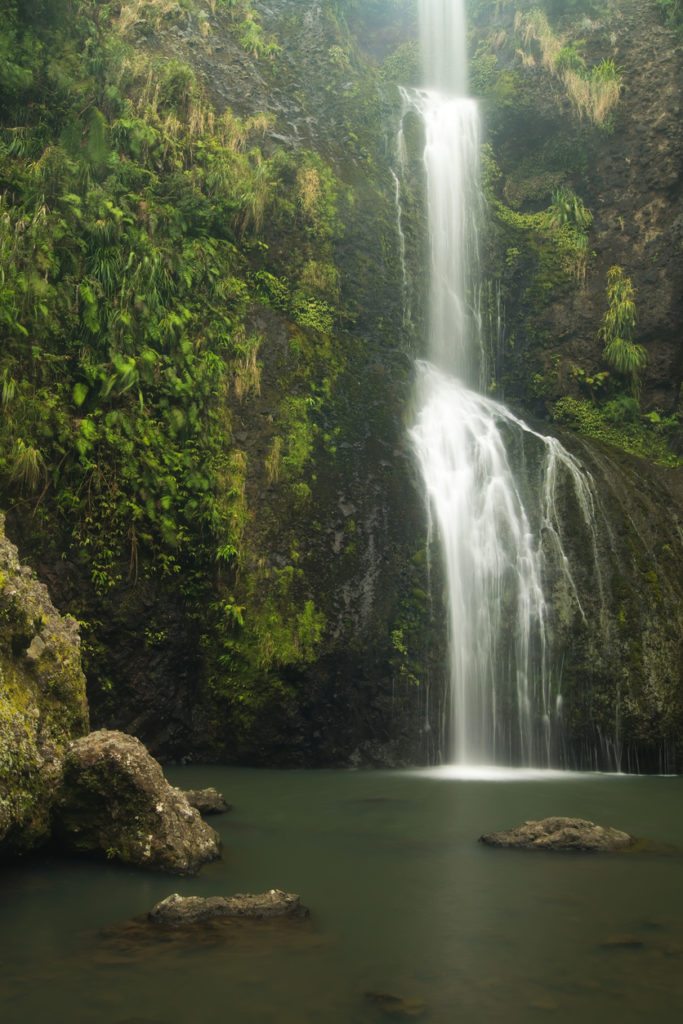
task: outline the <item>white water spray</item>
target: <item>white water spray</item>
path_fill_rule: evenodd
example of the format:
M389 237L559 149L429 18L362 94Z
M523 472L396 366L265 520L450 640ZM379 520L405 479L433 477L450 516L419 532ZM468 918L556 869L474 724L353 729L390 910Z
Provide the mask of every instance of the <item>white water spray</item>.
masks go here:
M480 308L481 284L479 234L484 208L480 184L480 122L476 102L467 97L464 0L420 0L423 63L428 89L402 90L405 111L416 112L424 126L430 249L429 360L417 365L417 418L410 434L423 479L431 516L441 544L448 601L450 691L445 725L448 759L462 766L489 764L548 767L561 761L562 700L553 647L552 613L545 595L546 577L552 572L581 615L580 601L563 545L556 489L566 482L592 536L593 507L590 486L580 464L554 439L539 435L500 404L481 394L487 374ZM527 469L513 473L512 452Z

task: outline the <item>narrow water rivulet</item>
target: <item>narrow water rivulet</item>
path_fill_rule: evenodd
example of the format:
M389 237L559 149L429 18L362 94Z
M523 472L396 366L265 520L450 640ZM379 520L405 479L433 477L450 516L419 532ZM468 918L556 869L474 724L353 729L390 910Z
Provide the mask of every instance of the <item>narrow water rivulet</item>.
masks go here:
M553 643L553 608L547 597L546 578L560 578L579 616L584 613L565 548L556 491L561 481L571 488L589 537L594 537L594 508L589 476L556 439L542 436L485 393L489 378L481 304L480 234L486 216L480 178L481 129L477 103L468 97L464 0L420 0L420 21L425 88L402 91L404 115L411 111L423 122L425 140L424 157L430 254L427 356L417 364L416 417L410 435L417 458L432 522L440 542L448 606L449 688L444 726L445 758L461 765L502 764L546 767L563 763L561 656Z

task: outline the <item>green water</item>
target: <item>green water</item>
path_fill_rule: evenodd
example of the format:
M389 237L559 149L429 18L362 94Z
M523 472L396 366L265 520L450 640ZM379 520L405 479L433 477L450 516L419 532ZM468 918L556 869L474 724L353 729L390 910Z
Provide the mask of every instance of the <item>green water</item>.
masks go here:
M515 782L459 781L405 773L319 772L262 772L216 768L183 768L169 772L176 785L215 785L236 805L233 814L213 819L225 842L224 859L190 880L157 876L104 863L39 861L3 867L0 876L0 1021L4 1024L214 1024L370 1024L393 1019L365 994L382 991L424 1004L421 1020L446 1024L527 1024L536 1020L596 1022L678 1021L683 1010L683 855L667 851L611 856L543 855L491 850L475 842L480 833L550 814L580 815L683 849L683 779L590 776ZM313 913L310 923L226 925L194 941L159 939L125 923L171 892L206 895L260 890L273 887L299 892Z

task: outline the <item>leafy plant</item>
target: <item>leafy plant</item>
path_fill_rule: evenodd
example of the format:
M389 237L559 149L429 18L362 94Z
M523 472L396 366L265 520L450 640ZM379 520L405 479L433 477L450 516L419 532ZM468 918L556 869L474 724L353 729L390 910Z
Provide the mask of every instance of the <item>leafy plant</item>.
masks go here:
M300 579L287 594L260 549L268 530L254 496L265 480L279 481L291 509L309 498L320 405L342 363L332 331L340 316L340 281L335 256L344 193L325 159L303 149L288 153L262 143L273 119L264 113L242 119L230 110L217 112L192 67L147 45L153 29L169 19L197 20L203 10L196 1L134 0L121 4L35 2L11 5L0 31L0 482L4 505L27 510L26 535L45 558L68 558L81 576L73 611L92 626L87 657L104 659L95 624L125 604L136 585L168 586L189 621L202 624L207 672L226 675L222 657L238 667L252 697L267 673L257 642L274 621L277 639L267 664L302 663L315 655L325 621ZM236 444L233 422L260 393L264 352L263 321L277 317L286 344L271 365L278 389L270 417L263 416L263 447L273 458L247 458L257 445ZM250 4L236 0L226 17L236 37L246 20L260 56L275 53ZM111 687L100 663L96 675L102 694Z
M634 289L630 278L626 276L622 267L614 265L608 272L607 296L608 306L599 335L604 343L604 356L608 364L621 374L629 378L633 395L637 397L640 390L640 376L647 363L647 353L644 347L633 340L637 322L637 315Z
M538 7L526 13L518 11L515 20L515 29L520 35L525 46L536 43L542 64L552 74L560 79L580 118L587 117L597 126L605 126L609 124L608 118L619 102L622 85L622 76L613 60L605 59L589 69L575 45L567 42L565 38L554 31L545 12ZM533 51L520 51L525 63L534 62Z
M581 232L586 232L592 227L593 217L580 198L570 188L562 187L553 192L551 205L548 211L548 222L553 227L560 227L567 224L573 225Z
M661 10L665 20L668 24L675 27L679 27L683 25L683 0L656 0Z
M676 467L683 464L681 459L671 449L663 432L646 417L641 417L638 402L632 396L622 395L601 407L589 400L565 396L553 404L553 417L556 422L566 425L584 435L615 447L634 455L654 461L665 466Z

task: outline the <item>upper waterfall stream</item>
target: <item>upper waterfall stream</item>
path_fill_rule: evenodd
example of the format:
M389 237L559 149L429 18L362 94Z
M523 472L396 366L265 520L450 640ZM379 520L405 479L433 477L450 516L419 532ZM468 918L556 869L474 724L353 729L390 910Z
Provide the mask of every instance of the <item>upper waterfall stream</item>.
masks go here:
M485 394L488 372L481 311L480 233L486 212L480 182L481 129L477 103L468 97L464 0L420 0L420 19L425 89L402 90L404 116L412 110L423 123L430 254L428 361L417 363L417 414L410 435L420 468L432 520L440 541L448 599L449 689L444 731L446 759L461 765L499 764L545 767L563 764L562 706L560 660L553 641L553 610L546 595L548 576L559 581L578 615L584 614L563 543L556 490L564 480L569 486L592 538L594 515L590 478L556 439L542 436Z

